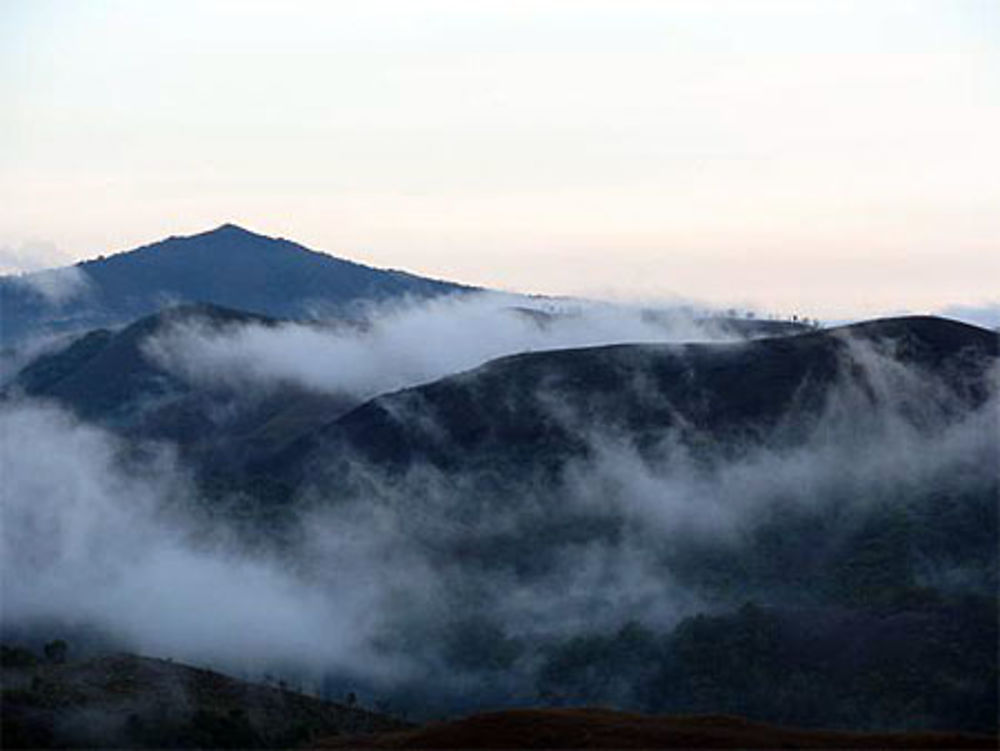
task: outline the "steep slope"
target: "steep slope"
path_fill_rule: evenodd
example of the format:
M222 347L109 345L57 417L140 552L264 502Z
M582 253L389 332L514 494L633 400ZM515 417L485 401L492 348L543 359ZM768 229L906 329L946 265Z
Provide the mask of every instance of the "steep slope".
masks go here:
M178 306L141 319L118 331L99 329L87 333L65 347L46 354L28 364L13 380L11 387L22 391L28 396L55 399L83 418L105 422L127 423L136 418L142 405L190 392L190 387L158 366L144 352L144 346L157 334L174 324L198 322L207 326L221 328L252 322L267 325L277 323L272 319L209 305Z
M2 669L0 732L4 748L284 748L318 736L404 729L406 724L366 710L328 702L287 689L244 682L225 675L164 660L121 654L65 664L40 664Z
M53 401L82 418L133 438L174 441L185 456L202 469L210 468L218 481L261 451L268 453L336 418L357 403L349 397L310 392L290 386L256 393L223 384L208 386L192 384L160 366L146 351L153 338L176 325L198 326L200 330L221 332L250 323L265 326L278 326L278 320L206 304L172 307L114 331L102 329L91 331L27 364L3 392L9 397L25 396Z
M998 531L996 446L997 337L992 332L936 318L898 318L781 338L726 345L631 345L537 352L498 359L475 370L382 396L332 420L310 413L297 430L263 438L225 493L255 500L233 517L269 540L290 530L276 555L331 595L370 586L376 596L362 604L373 662L410 668L379 696L422 717L492 706L597 704L653 713L729 713L769 722L815 728L996 731ZM75 373L108 345L98 334L64 368ZM229 428L206 442L245 450ZM32 377L49 389L60 381L43 370Z
M261 475L285 483L287 497L303 496L338 520L371 519L388 551L419 562L443 588L433 608L403 607L378 640L383 649L422 654L429 681L439 686L441 708L529 703L533 695L551 704L600 704L658 713L725 712L776 723L838 728L996 730L998 548L996 395L997 337L992 332L936 318L901 318L736 345L633 345L531 353L496 360L476 370L374 399L256 466ZM478 700L467 700L469 683L484 687Z
M559 466L569 458L586 454L593 433L617 434L644 450L654 448L671 431L691 448L730 457L759 443L792 445L811 429L836 387L855 388L857 398L917 400L899 407L915 421L982 403L990 392L990 369L997 361L998 337L990 331L944 319L915 317L873 321L842 328L736 344L626 345L531 353L502 358L476 370L374 399L277 456L260 470L286 475L295 483L343 460L361 460L398 471L422 463L453 471L487 465L517 467L522 473L532 467ZM907 393L905 385L884 382L887 373L866 369L864 361L871 353L898 368L891 373L905 380L907 367L940 380L935 403L921 402L922 396Z
M376 269L310 250L291 241L262 236L228 223L212 231L186 237L173 237L138 249L83 262L70 269L0 279L0 340L9 345L33 333L66 330L82 330L133 320L179 302L209 303L275 317L294 318L311 317L319 313L342 312L353 303L406 296L425 297L459 292L470 288L397 271ZM39 292L40 287L61 276L70 288L56 300Z

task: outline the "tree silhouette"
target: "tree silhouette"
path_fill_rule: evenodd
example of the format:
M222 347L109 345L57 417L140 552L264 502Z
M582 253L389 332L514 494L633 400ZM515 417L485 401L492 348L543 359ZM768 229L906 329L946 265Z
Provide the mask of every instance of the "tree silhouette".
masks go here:
M68 645L63 639L57 639L44 645L43 649L46 660L53 664L62 664L66 662L68 649Z

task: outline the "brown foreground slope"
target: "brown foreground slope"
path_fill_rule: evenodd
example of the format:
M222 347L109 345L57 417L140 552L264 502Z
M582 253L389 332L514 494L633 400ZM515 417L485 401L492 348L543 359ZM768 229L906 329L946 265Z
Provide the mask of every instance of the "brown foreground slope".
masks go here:
M635 748L658 749L696 748L876 748L919 749L998 748L997 738L961 733L858 733L777 727L729 716L648 716L601 709L520 709L481 714L454 721L433 724L413 730L352 737L331 737L310 746L314 748L451 749L588 749Z

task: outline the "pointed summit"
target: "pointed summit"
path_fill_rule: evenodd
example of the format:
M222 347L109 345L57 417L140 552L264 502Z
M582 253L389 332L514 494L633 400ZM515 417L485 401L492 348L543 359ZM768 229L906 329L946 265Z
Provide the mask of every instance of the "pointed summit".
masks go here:
M207 235L234 234L251 235L259 237L267 237L265 236L246 229L234 223L227 222L218 226L218 227L201 234Z
M274 241L277 239L260 233L254 232L234 223L226 222L212 229L189 235L173 236L167 239L173 241L203 239L224 239L245 238L255 238ZM151 246L155 247L158 243Z
M293 242L258 234L230 222L195 235L175 237L118 254L80 263L75 267L87 277L88 296L54 310L45 300L10 278L0 278L0 340L9 345L33 333L67 329L78 330L128 322L178 303L205 303L276 318L296 319L344 315L359 302L375 301L407 296L422 298L467 291L473 288L396 271L377 269L311 250Z

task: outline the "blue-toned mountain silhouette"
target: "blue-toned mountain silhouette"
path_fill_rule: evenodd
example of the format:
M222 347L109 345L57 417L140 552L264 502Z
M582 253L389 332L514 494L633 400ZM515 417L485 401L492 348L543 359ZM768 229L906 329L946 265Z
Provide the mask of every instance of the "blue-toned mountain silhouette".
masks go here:
M263 236L228 223L214 230L186 237L174 237L133 250L80 263L73 267L18 276L0 277L0 340L9 345L37 333L81 330L131 321L180 302L206 303L279 318L311 318L324 315L345 315L357 304L401 297L429 297L466 291L472 288L398 271L377 269L313 251L291 241ZM44 294L41 290L50 282L73 286L57 296Z

